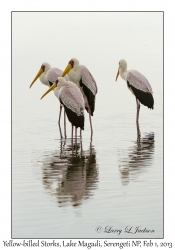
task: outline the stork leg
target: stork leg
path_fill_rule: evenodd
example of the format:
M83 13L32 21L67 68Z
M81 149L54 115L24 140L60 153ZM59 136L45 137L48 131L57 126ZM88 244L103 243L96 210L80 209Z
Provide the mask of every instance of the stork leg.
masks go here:
M73 141L73 132L74 126L72 124L72 137L71 137Z
M137 141L140 142L141 135L139 125L139 123L136 123L137 129Z
M80 127L80 140L82 140L82 129Z
M92 114L89 114L90 126L91 130L91 134L93 134L92 124L91 115Z
M77 127L75 127L75 146L77 152Z
M77 127L75 127L75 140L77 140Z
M91 131L91 137L90 138L92 142L93 131L92 126L91 115L89 114L90 125Z
M72 153L73 151L73 132L74 126L72 125L71 140L72 148Z
M81 153L81 158L82 156L83 149L82 146L82 141L80 141Z
M91 140L92 138L93 133L92 124L91 115L91 111L90 107L88 107L89 119L90 123L91 135Z
M63 138L61 130L60 122L62 109L62 105L60 105L60 111L59 115L58 124L60 132L60 137Z
M64 133L66 139L66 113L64 109Z
M136 122L138 125L139 117L140 103L139 101L136 97L137 108L136 121Z

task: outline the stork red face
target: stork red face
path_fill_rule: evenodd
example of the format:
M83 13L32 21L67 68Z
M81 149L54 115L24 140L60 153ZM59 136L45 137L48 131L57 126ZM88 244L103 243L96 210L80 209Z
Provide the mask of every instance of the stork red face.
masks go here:
M73 69L74 64L74 60L70 60L69 63L72 67Z
M45 69L45 64L44 66L42 63L41 68L43 71L44 73Z

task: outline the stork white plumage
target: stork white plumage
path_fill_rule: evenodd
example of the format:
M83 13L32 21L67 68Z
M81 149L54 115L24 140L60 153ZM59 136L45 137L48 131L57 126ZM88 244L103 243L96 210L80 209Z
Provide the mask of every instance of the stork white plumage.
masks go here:
M142 74L135 70L127 70L127 63L125 60L121 59L119 62L119 66L117 75L116 76L116 82L119 75L127 82L127 85L130 91L134 94L136 98L137 110L136 119L136 123L138 123L139 117L140 103L149 108L152 109L154 108L154 103L153 92L151 86L145 76L142 75Z
M41 67L31 84L30 87L31 88L32 86L38 78L40 79L41 83L42 83L50 88L57 79L59 77L62 75L63 71L57 68L51 68L51 65L49 63L45 62L43 63L42 63ZM60 110L58 122L61 138L62 136L60 124L61 114L62 109L62 105L60 105ZM66 131L66 120L65 111L64 114L64 128ZM69 77L65 76L65 79L68 80L68 78Z
M80 127L80 131L85 129L84 128L84 111L85 107L84 100L83 96L79 88L74 83L70 81L66 81L63 77L58 77L58 78L49 89L41 98L41 99L51 91L54 90L54 92L55 96L59 99L60 103L64 106L68 119L72 125L72 139L73 137L73 126L77 127L76 128L75 133L75 138L77 138L77 128Z
M83 95L85 104L85 108L89 114L90 125L91 131L91 139L92 137L93 131L92 126L91 115L92 117L95 109L95 97L97 93L97 85L95 80L87 68L83 65L79 65L79 61L75 58L72 58L69 62L62 75L63 77L67 74L68 74L69 80L75 83L80 89Z

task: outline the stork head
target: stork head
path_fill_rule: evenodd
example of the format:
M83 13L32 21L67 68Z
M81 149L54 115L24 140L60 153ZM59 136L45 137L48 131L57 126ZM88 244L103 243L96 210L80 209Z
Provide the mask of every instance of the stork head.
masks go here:
M47 72L51 67L51 65L49 63L45 62L43 63L42 63L41 67L43 70L43 72Z
M51 67L49 63L44 62L43 64L42 62L42 64L39 71L38 72L34 79L30 85L30 89L31 88L35 81L40 77L43 72L47 72Z
M119 62L118 73L117 71L116 80L117 82L118 77L121 72L125 72L127 69L127 62L123 59L122 58Z
M65 69L62 74L62 78L63 77L72 69L76 70L77 69L79 65L79 61L75 58L72 58L68 63L67 67Z
M41 98L41 99L45 97L43 96L47 96L46 95L57 87L59 90L66 81L65 78L61 77L58 77L58 78L49 89L45 92Z
M73 68L76 70L79 65L79 61L75 58L72 58L69 62L70 65L71 63L72 67Z

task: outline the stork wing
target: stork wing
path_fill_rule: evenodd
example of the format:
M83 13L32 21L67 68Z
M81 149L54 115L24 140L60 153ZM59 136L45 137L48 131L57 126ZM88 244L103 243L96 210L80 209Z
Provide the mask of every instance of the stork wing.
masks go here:
M84 99L82 94L78 86L73 83L69 81L70 82L66 82L61 88L59 92L59 99L61 103L65 105L68 109L70 109L78 115L82 115L82 113L85 107L84 103Z
M97 92L97 87L95 79L93 77L89 71L86 67L81 65L81 72L82 78L82 82L93 94L95 96Z
M153 93L152 89L148 81L145 76L142 75L142 74L135 70L129 70L128 72L125 80L131 85L137 89L145 92L150 92L152 95Z

